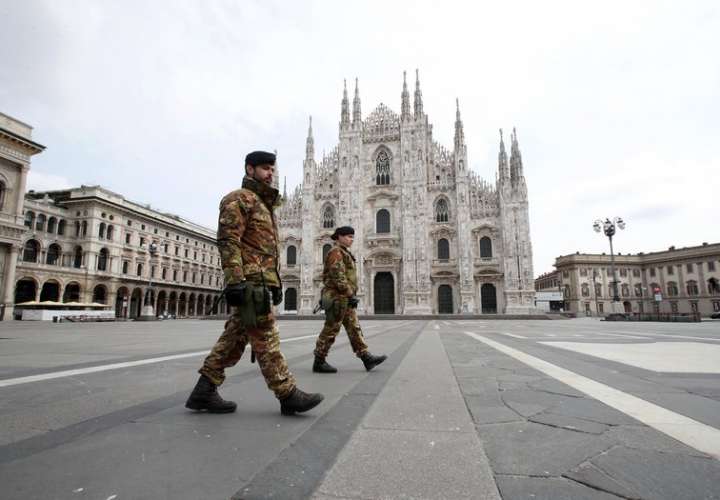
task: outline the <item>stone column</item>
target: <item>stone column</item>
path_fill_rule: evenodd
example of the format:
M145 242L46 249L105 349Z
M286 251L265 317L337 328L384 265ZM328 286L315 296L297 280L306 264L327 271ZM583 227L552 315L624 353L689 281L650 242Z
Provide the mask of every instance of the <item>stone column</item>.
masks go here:
M4 272L5 280L3 298L4 311L2 319L12 319L14 311L14 296L15 286L16 268L19 252L19 246L11 245L6 259Z
M705 280L704 269L705 262L696 262L698 278L699 292L701 295L705 295L708 293L707 284Z
M22 217L24 206L24 198L26 187L27 175L30 167L23 164L21 168L18 186L16 196L16 215L20 221L18 223L22 224Z

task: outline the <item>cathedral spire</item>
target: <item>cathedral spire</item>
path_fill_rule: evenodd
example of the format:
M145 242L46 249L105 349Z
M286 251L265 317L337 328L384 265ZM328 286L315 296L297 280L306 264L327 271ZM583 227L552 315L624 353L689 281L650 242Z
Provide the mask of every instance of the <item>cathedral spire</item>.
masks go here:
M511 142L510 171L511 184L516 185L523 177L523 170L522 159L517 138L516 128L513 128L513 132Z
M306 141L306 160L310 160L314 159L314 140L312 130L312 116L309 116L309 122L308 133Z
M352 122L354 128L357 124L359 126L361 122L361 103L359 94L359 90L358 77L355 80L355 92L353 102L353 115Z
M278 154L277 153L277 149L274 149L273 151L275 155L276 159L275 168L274 174L272 180L272 187L276 189L279 189L279 179L280 165L277 159Z
M498 178L501 183L507 180L509 172L508 171L508 161L504 143L503 138L503 133L502 129L499 129L500 133L500 149L498 157Z
M461 118L459 106L459 100L460 99L456 98L456 111L455 132L454 141L456 152L460 149L464 143L464 135L463 124Z
M347 91L347 84L345 79L344 84L343 97L341 103L341 120L340 124L341 128L344 128L350 124L349 107L349 103Z
M416 85L414 97L414 115L415 119L421 118L423 115L423 107L422 94L420 88L419 74L419 70L416 68Z
M409 120L410 116L410 107L409 94L407 86L406 77L406 71L403 71L403 88L401 96L401 121L405 121Z

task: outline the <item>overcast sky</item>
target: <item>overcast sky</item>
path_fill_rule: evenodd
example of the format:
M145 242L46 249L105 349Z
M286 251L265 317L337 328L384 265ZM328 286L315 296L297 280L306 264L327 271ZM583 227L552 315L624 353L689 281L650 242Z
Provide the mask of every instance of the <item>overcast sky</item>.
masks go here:
M34 138L48 149L33 159L28 189L42 190L97 183L134 200L214 228L220 196L240 185L243 157L250 149L278 149L280 176L287 176L288 190L300 183L308 116L312 114L317 156L336 145L343 79L359 78L364 117L382 101L399 113L403 70L419 68L425 107L437 141L451 149L456 97L460 99L470 167L492 182L497 168L498 129L516 126L528 184L535 275L551 270L555 257L573 252L608 252L607 239L591 231L594 219L619 215L627 220L627 229L615 237L615 251L636 253L720 241L717 204L720 180L720 2L603 1L599 2L451 2L153 1L61 1L11 0L0 3L0 110L34 126Z

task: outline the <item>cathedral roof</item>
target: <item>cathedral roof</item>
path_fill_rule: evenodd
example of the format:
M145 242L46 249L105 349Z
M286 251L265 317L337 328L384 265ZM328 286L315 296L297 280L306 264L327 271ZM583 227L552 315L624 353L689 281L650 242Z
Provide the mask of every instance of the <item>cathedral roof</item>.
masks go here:
M363 123L363 140L366 142L375 142L387 140L393 140L399 138L400 124L400 117L388 107L384 103L380 103L368 116Z
M400 117L387 106L383 103L380 103L368 116L364 121L364 126L369 127L378 126L399 125L400 121Z

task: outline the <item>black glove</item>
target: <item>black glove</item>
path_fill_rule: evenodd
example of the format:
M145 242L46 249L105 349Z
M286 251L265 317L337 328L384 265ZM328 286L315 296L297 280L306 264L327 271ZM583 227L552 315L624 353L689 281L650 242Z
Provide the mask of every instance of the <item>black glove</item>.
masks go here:
M358 301L357 297L353 296L348 299L348 306L351 308L355 309L357 308L359 304L359 299Z
M246 298L246 294L247 286L246 282L242 282L233 284L226 286L225 291L224 291L227 303L231 306L235 307L239 306L243 303Z
M272 297L272 301L273 305L279 305L283 300L283 292L281 288L277 287L272 287L271 290Z

